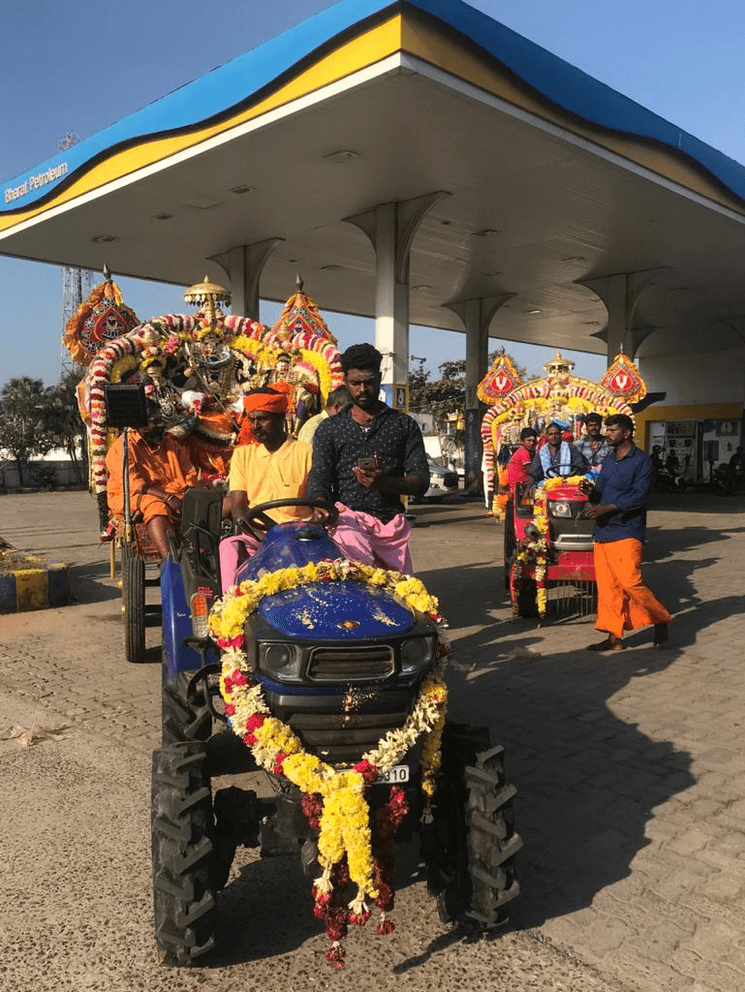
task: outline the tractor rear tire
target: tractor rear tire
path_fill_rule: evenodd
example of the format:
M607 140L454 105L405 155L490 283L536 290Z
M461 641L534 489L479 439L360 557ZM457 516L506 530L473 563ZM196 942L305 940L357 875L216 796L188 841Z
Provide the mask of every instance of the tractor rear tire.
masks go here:
M122 606L125 641L125 655L128 662L137 663L144 661L145 653L145 636L146 620L145 597L145 562L125 543L122 554Z
M203 741L167 745L154 752L152 771L152 848L155 938L161 964L182 966L191 964L215 947L214 922L216 860L214 844L215 825L209 776L206 771L207 751Z

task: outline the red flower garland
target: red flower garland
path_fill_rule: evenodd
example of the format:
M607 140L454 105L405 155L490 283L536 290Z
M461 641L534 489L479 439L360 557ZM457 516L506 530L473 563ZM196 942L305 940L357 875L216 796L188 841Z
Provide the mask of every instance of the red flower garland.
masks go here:
M378 894L375 903L381 913L376 932L380 936L393 933L394 925L385 915L394 908L395 834L409 810L405 792L400 786L393 785L390 789L386 802L375 811L372 827L372 852L374 860L374 880ZM333 944L325 953L326 961L339 971L345 967L345 949L341 943L347 935L349 925L364 926L371 916L369 909L355 915L350 909L344 892L350 880L346 858L334 866L331 879L333 886L331 893L324 893L313 887L314 915L323 921L326 934ZM303 794L300 806L312 830L318 830L323 809L323 798L317 794ZM377 768L368 761L361 761L354 768L362 775L368 785L376 780Z

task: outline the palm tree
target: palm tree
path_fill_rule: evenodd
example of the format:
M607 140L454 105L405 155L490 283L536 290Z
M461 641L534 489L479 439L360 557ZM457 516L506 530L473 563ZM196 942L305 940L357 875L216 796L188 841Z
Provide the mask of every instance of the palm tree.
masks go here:
M54 444L47 427L44 411L46 391L42 380L24 376L10 379L0 390L0 448L8 452L16 464L21 487L25 484L23 470L32 455L46 453Z
M55 447L64 448L73 464L78 481L82 483L87 479L87 436L86 429L79 412L77 396L77 388L82 372L69 371L57 386L49 388L45 394L44 416L47 430L53 439Z

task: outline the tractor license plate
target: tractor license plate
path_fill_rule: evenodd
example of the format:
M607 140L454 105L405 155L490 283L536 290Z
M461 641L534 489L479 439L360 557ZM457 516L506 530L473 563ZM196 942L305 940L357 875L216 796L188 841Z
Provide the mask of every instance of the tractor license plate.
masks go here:
M379 771L376 784L387 784L391 785L396 784L405 783L409 781L409 765L398 765L384 771Z

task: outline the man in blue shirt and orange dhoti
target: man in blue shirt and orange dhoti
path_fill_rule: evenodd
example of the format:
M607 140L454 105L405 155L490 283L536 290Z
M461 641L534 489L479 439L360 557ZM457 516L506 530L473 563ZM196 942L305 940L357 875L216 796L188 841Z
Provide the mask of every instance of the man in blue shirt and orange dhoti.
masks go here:
M607 639L589 646L593 651L619 651L624 649L623 631L654 625L654 645L660 647L667 639L670 614L643 583L641 573L642 548L646 527L646 504L651 485L652 469L651 459L633 443L634 424L631 418L620 413L606 418L605 433L611 449L594 484L587 479L579 485L590 499L584 515L596 520L594 557L598 594L598 614L596 629L607 633Z

